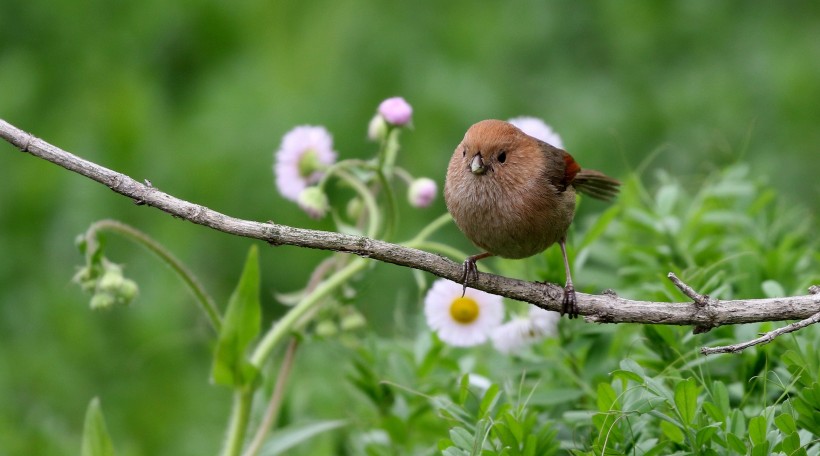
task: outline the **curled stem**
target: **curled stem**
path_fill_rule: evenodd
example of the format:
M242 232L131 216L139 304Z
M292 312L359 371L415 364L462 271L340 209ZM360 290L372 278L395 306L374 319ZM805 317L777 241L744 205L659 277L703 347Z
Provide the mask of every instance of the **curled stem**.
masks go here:
M167 249L145 233L117 220L105 219L93 223L86 232L86 239L89 244L89 251L95 251L93 247L97 242L97 233L105 231L116 233L147 249L168 265L181 279L193 294L200 308L204 312L215 332L219 333L221 326L221 317L215 302L190 270Z

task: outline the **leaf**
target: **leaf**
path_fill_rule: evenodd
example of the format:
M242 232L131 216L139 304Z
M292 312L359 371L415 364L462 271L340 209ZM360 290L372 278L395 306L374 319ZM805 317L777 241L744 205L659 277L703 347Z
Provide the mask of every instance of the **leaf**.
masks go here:
M757 416L752 418L749 422L748 430L750 439L755 446L759 445L766 442L767 425L765 416Z
M661 429L664 435L672 441L679 444L683 443L684 439L684 435L681 429L673 424L667 421L661 421L660 424Z
M675 388L675 393L674 400L682 419L685 424L692 424L695 418L697 407L697 403L699 388L693 378L690 378L677 384Z
M737 453L742 454L746 454L747 450L746 443L740 438L734 434L730 433L727 436L727 442L730 448Z
M782 285L778 282L774 280L767 280L762 283L761 287L764 294L767 298L774 298L786 296L786 293Z
M722 415L721 419L715 421L723 421L730 411L730 405L727 386L723 382L715 380L712 384L711 392L714 403L720 411Z
M482 418L486 416L492 409L495 405L499 397L499 388L497 384L492 384L487 390L484 395L480 403L478 416Z
M465 429L461 427L456 427L450 430L450 438L456 447L463 449L472 449L473 445L473 436Z
M620 410L620 406L617 402L617 394L609 383L599 383L597 390L597 404L599 412L608 412L614 410Z
M785 434L790 434L797 431L797 428L793 417L787 414L781 414L774 418L774 422L778 429Z
M249 251L243 271L238 284L229 301L215 351L212 372L212 379L217 384L234 387L247 386L254 380L257 372L253 365L246 359L245 354L249 344L256 338L260 329L261 312L259 299L260 289L260 277L257 245L253 245Z
M99 399L100 398L94 397L87 407L84 424L81 454L83 456L113 456L114 452L113 445L107 430Z
M274 432L268 437L259 454L261 456L274 456L284 454L292 448L321 434L347 425L349 423L345 420L327 420L296 425L292 425Z

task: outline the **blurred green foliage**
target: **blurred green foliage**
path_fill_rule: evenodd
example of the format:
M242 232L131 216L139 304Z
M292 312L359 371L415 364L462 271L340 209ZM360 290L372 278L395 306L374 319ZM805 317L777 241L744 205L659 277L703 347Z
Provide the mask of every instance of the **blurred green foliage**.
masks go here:
M686 272L695 285L730 296L762 296L761 282L772 279L787 293L797 292L816 276L817 255L806 241L815 226L804 212L791 213L790 205L820 210L817 112L820 96L820 4L809 3L679 1L663 2L515 3L330 1L138 2L2 0L0 22L0 117L61 147L189 200L238 217L328 229L331 221L314 222L275 192L270 169L282 134L296 124L324 124L333 134L342 157L370 156L364 130L380 99L402 94L415 107L414 130L403 135L400 165L442 183L447 159L468 126L477 120L536 114L555 127L580 163L629 180L618 214L596 234L594 218L606 213L603 204L582 202L572 244L581 261L576 281L582 290L613 288L638 300L670 295L663 277L670 269ZM79 451L84 410L92 397L100 396L118 454L210 454L219 446L227 419L229 392L208 385L212 331L176 278L145 253L112 237L106 249L142 287L138 301L127 309L90 313L86 296L69 282L81 260L72 240L95 220L116 217L150 233L191 266L224 308L249 244L137 206L91 182L0 144L0 250L0 452L11 454L73 454ZM558 342L545 343L535 361L494 359L499 365L539 375L531 403L558 408L549 420L578 416L580 432L592 433L610 422L571 411L596 405L627 413L626 403L600 399L630 387L648 388L645 380L606 377L632 350L651 379L677 359L675 370L705 372L697 392L717 395L709 377L726 382L732 407L743 406L748 426L762 407L781 403L770 388L765 404L752 399L769 377L815 360L791 339L732 358L697 358L692 350L707 341L678 328L599 327L573 323ZM376 422L377 412L349 406L364 399L340 377L352 370L350 349L329 339L305 345L294 370L284 425L292 420L350 418L362 430ZM356 299L387 362L371 362L377 379L394 379L385 366L408 372L388 341L415 336L418 311L416 284L406 270L379 264ZM324 253L288 247L261 250L262 302L266 322L282 313L273 293L300 289ZM411 212L403 202L398 239L408 238L445 210L441 198L429 209ZM481 351L452 353L441 362L459 363L444 373L437 390L458 393L457 373L487 354ZM711 424L719 415L698 412L672 426L659 425L671 448L690 437L690 423ZM538 276L562 282L554 250L533 261ZM789 421L774 409L755 429L793 436ZM815 406L811 378L792 415L803 427ZM422 414L419 430L455 442L442 423ZM714 331L723 341L752 336L767 324ZM744 192L709 194L698 190L712 180L732 184ZM333 454L345 444L325 438L303 454ZM469 251L469 243L450 225L439 240ZM679 411L676 383L665 379L672 399L660 413ZM776 369L764 369L786 349L798 354ZM497 384L513 381L499 368L484 374ZM424 391L429 377L410 378L401 384ZM739 448L729 434L753 428L741 427L712 433ZM477 418L504 418L507 409L494 409ZM611 440L628 450L626 429ZM814 345L810 329L794 340ZM393 419L386 433L408 431ZM635 349L636 339L646 340L647 350ZM532 445L550 446L550 434ZM625 417L618 426L636 425Z

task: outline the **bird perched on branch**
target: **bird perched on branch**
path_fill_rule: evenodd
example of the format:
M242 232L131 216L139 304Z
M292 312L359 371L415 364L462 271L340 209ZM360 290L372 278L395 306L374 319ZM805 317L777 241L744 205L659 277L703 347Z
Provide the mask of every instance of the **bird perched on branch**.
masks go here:
M576 298L566 251L566 234L575 214L576 190L598 199L609 201L617 194L620 183L598 171L582 169L569 153L528 135L510 123L498 120L484 120L471 126L454 152L448 166L444 194L447 207L460 230L478 247L485 252L467 258L464 263L463 285L465 290L469 279L477 277L476 261L492 256L515 259L528 257L543 251L554 243L558 243L562 251L566 276L561 314L567 313L570 319L578 316Z

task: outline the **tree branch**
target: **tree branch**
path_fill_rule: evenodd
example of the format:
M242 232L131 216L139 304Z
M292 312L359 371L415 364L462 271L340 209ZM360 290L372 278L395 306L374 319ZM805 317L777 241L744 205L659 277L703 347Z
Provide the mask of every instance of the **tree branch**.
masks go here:
M105 185L115 192L133 199L136 204L154 207L176 217L226 233L265 241L273 246L286 245L350 253L384 262L417 269L454 281L459 282L462 275L462 265L438 255L407 247L365 237L324 231L296 228L269 222L265 223L238 219L177 198L129 177L78 157L31 135L0 119L0 136L21 150L75 172ZM621 298L612 292L596 295L577 293L579 313L589 322L658 324L695 326L697 332L724 325L770 321L806 319L820 312L820 294L780 298L720 301L697 293L671 274L670 279L693 301L676 303L637 301ZM530 303L547 310L560 311L563 291L559 285L525 281L479 272L477 279L469 283L471 287L513 299Z

